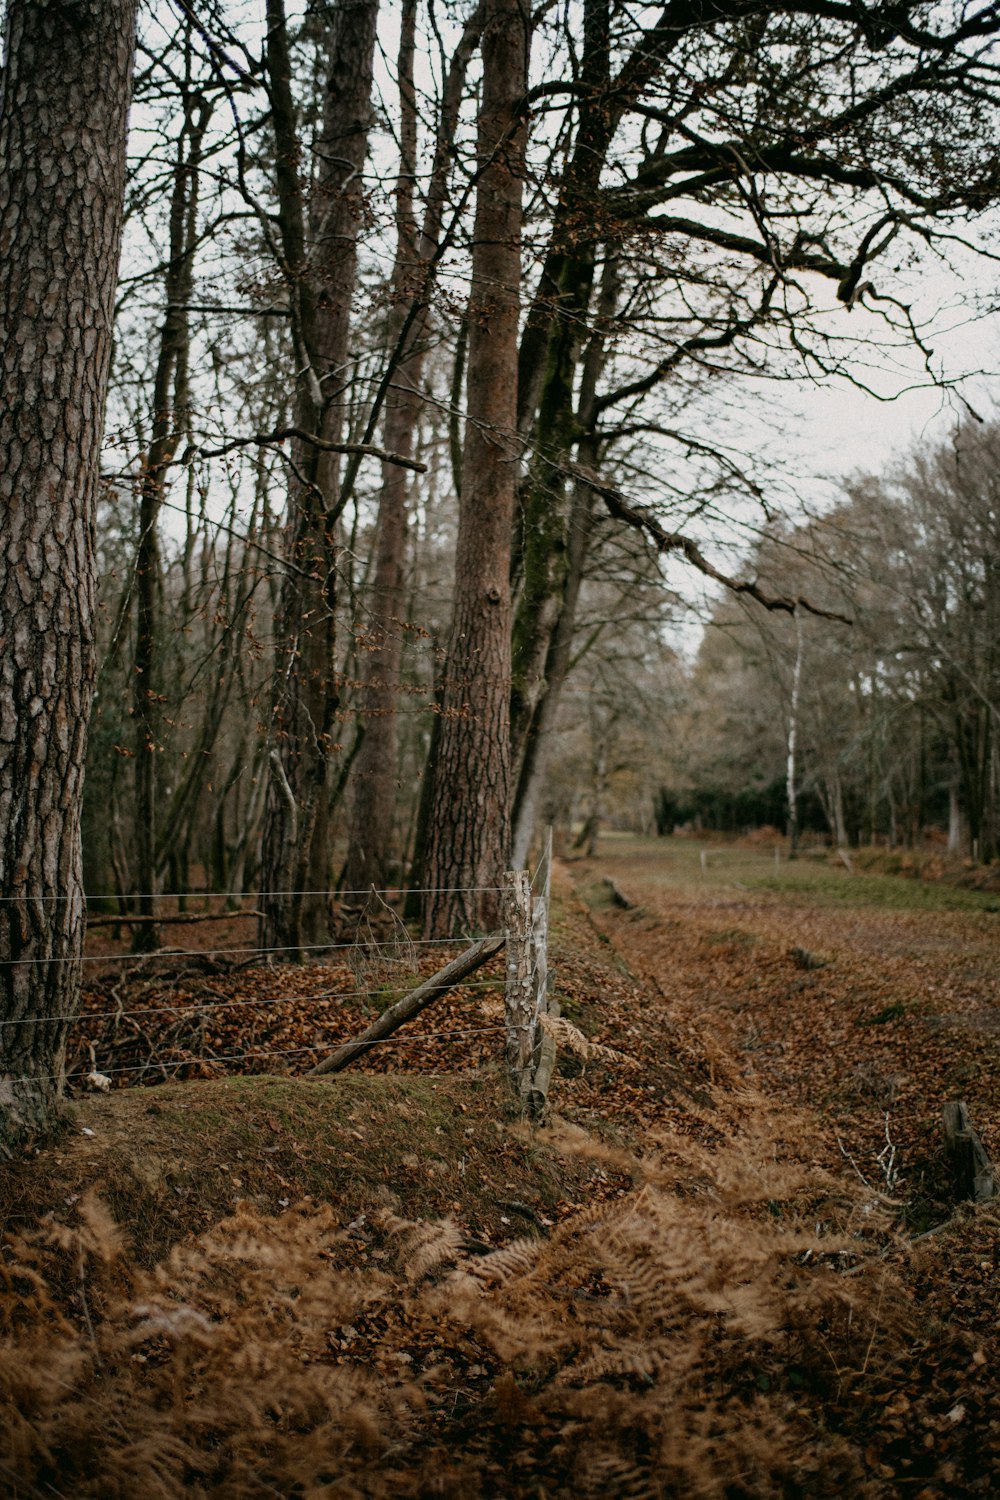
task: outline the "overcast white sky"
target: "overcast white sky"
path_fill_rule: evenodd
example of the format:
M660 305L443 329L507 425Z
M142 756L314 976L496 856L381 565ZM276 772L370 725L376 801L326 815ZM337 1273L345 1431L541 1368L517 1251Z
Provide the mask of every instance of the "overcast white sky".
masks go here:
M945 442L964 409L959 395L934 388L915 353L909 360L909 369L892 354L885 354L885 370L868 375L860 364L857 373L885 398L881 402L842 379L817 387L797 383L776 396L784 410L781 426L790 456L799 455L802 477L839 477L862 469L875 472L919 444ZM909 290L933 355L937 375L961 382L959 389L981 417L990 417L1000 404L1000 314L993 291L996 280L996 263L966 254L958 272L941 272L918 291ZM880 331L874 318L868 318L875 362L879 356ZM834 308L830 317L856 321L856 313Z

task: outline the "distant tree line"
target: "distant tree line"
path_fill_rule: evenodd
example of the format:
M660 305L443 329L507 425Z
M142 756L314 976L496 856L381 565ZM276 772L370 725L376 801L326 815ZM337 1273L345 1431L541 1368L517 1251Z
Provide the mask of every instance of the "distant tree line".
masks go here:
M735 831L766 823L786 827L789 817L786 772L795 662L801 641L801 690L794 708L798 749L796 792L800 828L822 829L835 842L915 845L934 832L954 851L989 861L1000 852L1000 423L966 420L945 443L923 448L886 475L853 480L840 504L817 521L772 532L756 549L749 569L775 589L808 585L813 597L852 617L851 625L805 617L798 622L719 601L691 675L685 744L675 788L657 793L657 826L696 820L706 827Z

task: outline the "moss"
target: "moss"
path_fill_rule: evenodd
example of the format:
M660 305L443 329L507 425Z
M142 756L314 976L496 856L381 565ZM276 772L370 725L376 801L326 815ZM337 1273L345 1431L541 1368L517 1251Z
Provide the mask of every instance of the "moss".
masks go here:
M415 1218L455 1214L478 1226L500 1226L500 1200L512 1196L554 1203L577 1168L555 1162L515 1125L513 1105L500 1069L473 1077L345 1074L331 1080L241 1076L119 1091L77 1103L72 1126L29 1159L12 1163L0 1181L0 1219L9 1230L28 1227L53 1208L61 1214L90 1188L96 1188L128 1235L140 1264L153 1265L178 1241L207 1229L245 1200L269 1215L303 1198L330 1202L346 1220L383 1205Z

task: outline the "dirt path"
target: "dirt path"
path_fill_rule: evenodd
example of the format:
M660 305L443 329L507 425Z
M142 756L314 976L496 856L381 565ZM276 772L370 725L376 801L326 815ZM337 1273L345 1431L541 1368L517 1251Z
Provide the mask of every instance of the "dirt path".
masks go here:
M843 1180L862 1178L892 1220L893 1243L857 1267L868 1281L889 1265L917 1313L917 1338L882 1373L855 1389L856 1425L876 1493L941 1497L1000 1494L1000 1214L996 1206L957 1203L941 1140L941 1106L949 1098L963 1098L994 1162L1000 1161L1000 918L994 896L890 877L858 875L823 861L775 865L772 852L701 850L679 841L610 841L600 861L570 867L573 880L595 923L647 989L648 1030L659 1014L680 1040L705 1049L711 1069L731 1083L733 1074L773 1101L776 1139L787 1111L799 1109L806 1139L794 1147ZM609 879L635 906L626 911L611 900Z

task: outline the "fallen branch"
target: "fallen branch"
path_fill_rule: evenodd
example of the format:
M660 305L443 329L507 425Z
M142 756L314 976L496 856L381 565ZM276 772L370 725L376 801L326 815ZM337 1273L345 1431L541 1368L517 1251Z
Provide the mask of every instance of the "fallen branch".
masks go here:
M103 927L124 925L135 926L144 924L167 925L185 925L198 922L215 921L226 921L236 918L259 918L262 914L255 910L245 910L159 916L151 916L125 913L112 916L87 917L87 930Z
M307 1076L321 1076L341 1071L365 1052L369 1047L386 1038L482 966L505 946L504 934L492 934L480 940L381 1014L360 1036L344 1044L310 1071Z

